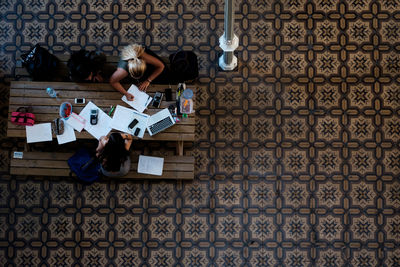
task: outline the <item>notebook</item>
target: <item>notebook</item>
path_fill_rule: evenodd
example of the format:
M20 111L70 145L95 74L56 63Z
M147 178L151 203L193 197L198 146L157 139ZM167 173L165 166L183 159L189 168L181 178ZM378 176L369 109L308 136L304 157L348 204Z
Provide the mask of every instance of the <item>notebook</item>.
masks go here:
M151 102L153 98L144 92L139 90L137 86L133 85L131 85L127 92L133 95L134 97L133 101L128 101L125 95L122 98L123 101L134 108L135 109L140 112L143 112Z

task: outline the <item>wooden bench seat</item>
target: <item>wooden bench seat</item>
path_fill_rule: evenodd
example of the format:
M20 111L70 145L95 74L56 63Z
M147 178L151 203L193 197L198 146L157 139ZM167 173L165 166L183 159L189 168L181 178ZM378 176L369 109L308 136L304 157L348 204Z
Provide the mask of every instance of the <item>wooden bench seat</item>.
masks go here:
M70 170L67 161L74 153L48 152L23 152L23 159L12 158L10 164L10 175L26 175L49 176L70 176ZM162 176L149 175L137 173L138 161L138 154L132 154L131 157L132 163L130 172L125 176L121 177L121 179L179 179L190 180L194 178L194 156L172 156L164 157L164 164Z
M55 77L51 80L56 81L70 81L69 77L69 73L67 65L68 61L70 58L70 54L54 54L59 59L59 63L55 72ZM106 62L104 66L104 72L106 76L106 80L116 69L120 58L119 56L111 56L107 55L106 58ZM15 73L16 77L21 77L25 78L30 79L29 74L26 69L22 64L22 62L19 58L16 63ZM168 57L161 57L162 60L167 67L169 67L169 61Z

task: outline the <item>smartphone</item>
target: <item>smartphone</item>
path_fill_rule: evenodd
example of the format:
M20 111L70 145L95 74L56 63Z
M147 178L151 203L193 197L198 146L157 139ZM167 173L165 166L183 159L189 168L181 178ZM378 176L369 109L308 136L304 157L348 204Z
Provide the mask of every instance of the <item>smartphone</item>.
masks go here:
M85 104L85 98L75 98L75 104Z
M137 137L140 132L140 128L136 128L135 132L134 133L135 137L136 135Z
M92 125L96 125L98 121L98 110L96 109L91 109L90 116L90 124Z
M166 101L172 101L172 90L171 88L167 88L166 87L165 92Z
M138 121L136 118L128 125L128 129L133 129L135 127L138 122Z
M159 108L162 100L163 95L164 94L160 92L156 92L153 99L152 106L156 108Z

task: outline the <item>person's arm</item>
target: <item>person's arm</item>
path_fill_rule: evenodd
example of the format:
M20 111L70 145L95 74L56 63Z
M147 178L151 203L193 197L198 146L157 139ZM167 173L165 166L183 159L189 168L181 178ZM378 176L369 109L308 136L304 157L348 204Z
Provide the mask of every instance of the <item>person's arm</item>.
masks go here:
M133 95L127 92L120 82L121 80L128 76L128 72L124 69L118 67L116 71L113 74L110 79L110 83L112 87L127 97L128 101L132 101L134 97L133 96Z
M133 139L133 136L129 134L125 134L121 133L122 138L125 140L125 149L128 150L130 149Z
M146 64L149 64L154 66L155 68L153 72L146 78L148 79L139 84L139 89L143 91L145 91L153 80L157 78L163 71L165 67L163 63L159 59L144 52L141 56L140 58L145 61Z
M99 157L101 151L104 147L106 143L105 140L105 136L101 136L99 140L98 147L96 149L96 156Z

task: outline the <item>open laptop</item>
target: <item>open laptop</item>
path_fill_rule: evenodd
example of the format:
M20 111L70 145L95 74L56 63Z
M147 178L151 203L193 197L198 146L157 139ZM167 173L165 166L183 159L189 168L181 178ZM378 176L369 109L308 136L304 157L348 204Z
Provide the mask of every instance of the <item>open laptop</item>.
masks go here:
M151 136L156 134L166 129L175 124L175 121L171 115L168 109L169 108L166 108L149 117L147 123L147 129L150 135Z

